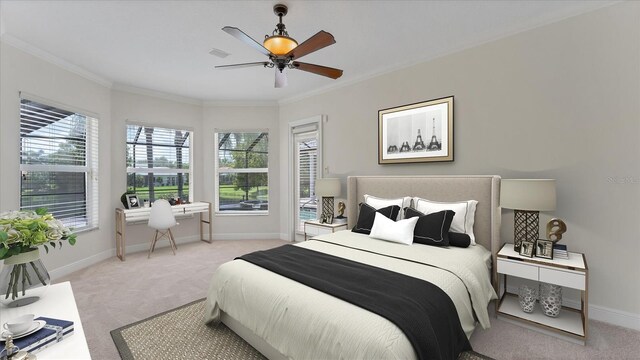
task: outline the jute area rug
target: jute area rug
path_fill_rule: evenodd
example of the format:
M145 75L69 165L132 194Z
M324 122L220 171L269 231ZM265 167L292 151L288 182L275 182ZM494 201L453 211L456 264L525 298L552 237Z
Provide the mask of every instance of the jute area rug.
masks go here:
M111 335L120 355L123 360L193 359L222 360L236 360L267 359L223 324L209 326L204 324L203 320L205 308L203 299L185 305L120 328L111 331ZM492 360L490 358L475 352L464 352L457 360Z

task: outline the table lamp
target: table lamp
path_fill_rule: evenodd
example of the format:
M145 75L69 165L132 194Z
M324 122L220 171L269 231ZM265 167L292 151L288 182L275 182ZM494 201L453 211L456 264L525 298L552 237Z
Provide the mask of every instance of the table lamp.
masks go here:
M334 197L339 196L341 188L340 184L340 180L336 178L322 178L316 180L315 187L315 193L317 197L322 197L322 217L326 218L329 216L333 217L334 211Z
M539 211L551 211L556 209L556 191L554 179L502 179L501 183L500 204L502 208L514 209L514 251L519 252L523 241L535 242L539 236Z

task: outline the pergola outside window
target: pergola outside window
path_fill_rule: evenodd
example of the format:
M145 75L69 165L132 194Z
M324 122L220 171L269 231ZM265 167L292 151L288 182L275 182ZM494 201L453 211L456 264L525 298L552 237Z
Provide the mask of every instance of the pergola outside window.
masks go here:
M216 151L216 177L215 181L216 201L216 212L235 213L268 213L268 132L264 131L232 132L219 131L215 133Z

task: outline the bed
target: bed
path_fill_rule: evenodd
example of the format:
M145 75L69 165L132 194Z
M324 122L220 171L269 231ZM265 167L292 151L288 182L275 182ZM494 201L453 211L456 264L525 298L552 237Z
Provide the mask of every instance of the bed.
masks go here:
M404 333L390 321L380 316L243 260L234 260L221 266L213 276L206 303L206 322L221 321L270 359L351 358L391 358L416 359L416 353ZM496 297L496 280L492 278L491 266L495 266L495 255L500 245L499 176L354 176L347 179L349 229L353 227L356 219L358 206L366 194L387 198L415 196L437 201L477 200L474 229L477 245L466 248L445 248L416 244L410 246L371 239L365 235L344 231L320 236L296 246L363 263L429 281L445 291L453 302L465 334L468 338L478 324L484 328L489 327L488 303Z

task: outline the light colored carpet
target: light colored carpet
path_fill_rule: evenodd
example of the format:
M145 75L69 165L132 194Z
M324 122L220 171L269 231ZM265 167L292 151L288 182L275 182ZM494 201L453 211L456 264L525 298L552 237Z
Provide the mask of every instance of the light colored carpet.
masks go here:
M219 265L247 252L266 249L285 244L279 240L247 240L241 241L215 241L211 244L200 242L180 245L177 254L173 256L169 247L158 248L148 261L145 252L127 254L127 261L122 262L115 257L55 281L71 281L90 351L94 360L120 359L117 350L109 334L112 330L205 297L211 276ZM586 346L577 345L505 322L491 317L492 328L488 330L478 329L471 338L471 343L475 351L497 359L640 359L640 332L630 330L590 320L590 337Z

